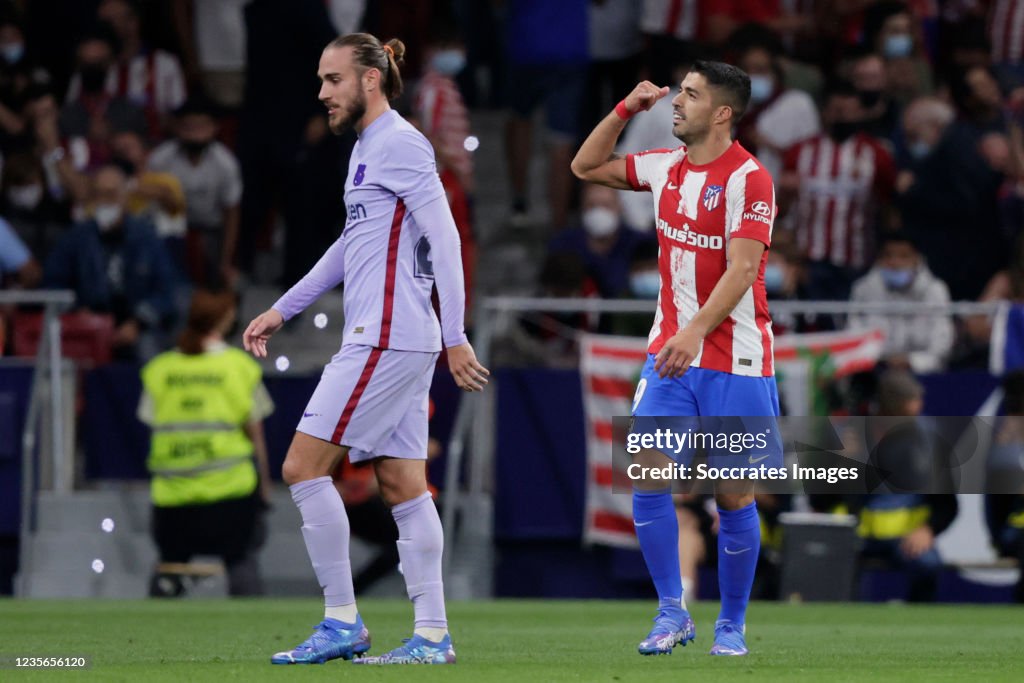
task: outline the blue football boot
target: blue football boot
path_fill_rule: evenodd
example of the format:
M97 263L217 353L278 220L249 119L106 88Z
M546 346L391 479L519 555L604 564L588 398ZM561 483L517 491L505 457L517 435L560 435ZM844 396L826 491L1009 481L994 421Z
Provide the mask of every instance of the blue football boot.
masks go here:
M670 654L677 644L685 645L695 639L695 625L689 613L679 606L663 605L654 620L655 625L645 639L638 646L639 654L646 655Z
M728 620L716 620L714 644L709 653L710 655L725 656L741 656L749 654L745 642L745 626Z
M380 665L393 664L456 664L456 657L451 640L450 635L446 634L439 643L432 642L419 635L415 635L411 638L403 640L403 645L391 651L378 656L361 657L353 660L354 664Z
M292 650L274 654L271 659L272 664L322 664L329 660L339 658L348 660L369 650L371 645L370 635L361 618L357 616L356 623L350 624L334 619L326 618L316 626L313 634L305 641Z

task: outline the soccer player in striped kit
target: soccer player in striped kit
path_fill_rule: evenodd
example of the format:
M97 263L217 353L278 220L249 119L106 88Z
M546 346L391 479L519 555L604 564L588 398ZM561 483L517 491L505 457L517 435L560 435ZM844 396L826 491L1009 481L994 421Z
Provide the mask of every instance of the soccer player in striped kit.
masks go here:
M741 69L722 63L697 61L686 76L673 103L673 134L684 144L676 149L655 150L621 156L612 153L627 120L668 94L669 88L642 81L590 134L572 163L573 172L581 179L617 188L651 192L656 209L661 287L645 365L633 400L633 431L653 431L659 417L743 416L744 432L763 431L780 412L773 368L772 333L763 276L776 208L772 177L750 153L732 139L732 129L748 105L751 80ZM636 533L660 600L654 627L638 647L640 654L663 654L695 638L695 627L683 599L677 550L678 526L671 494L664 481L634 481L633 507ZM715 482L719 516L719 578L722 604L710 655L746 655L745 615L760 547L759 520L751 482ZM774 428L765 453L743 454L744 466L782 467L782 449ZM638 454L636 462L646 467L665 467L669 455L648 449ZM716 459L731 456L713 453L708 462L714 467Z
M273 664L320 663L337 657L363 663L455 663L455 655L447 628L441 569L443 541L441 524L426 482L428 391L442 344L448 349L448 365L460 389L482 391L489 373L477 360L463 329L465 299L459 239L435 165L433 150L426 139L388 105L403 89L399 68L405 49L400 40L383 44L374 36L359 33L342 36L325 47L319 64L320 98L329 111L329 126L337 135L353 127L360 136L351 156L345 190L347 221L343 234L308 273L270 308L252 321L244 334L244 346L258 357L266 357L269 337L326 291L344 282L345 327L341 349L329 362L305 410L283 466L283 476L302 515L304 540L325 598L325 616L311 637L295 648L272 656ZM399 530L398 550L415 617L414 636L401 646L380 656L356 658L370 649L370 636L356 608L349 554L349 526L342 500L332 482L332 473L346 455L354 462L372 460L382 497L391 508ZM431 305L431 292L436 284L440 302L440 325Z

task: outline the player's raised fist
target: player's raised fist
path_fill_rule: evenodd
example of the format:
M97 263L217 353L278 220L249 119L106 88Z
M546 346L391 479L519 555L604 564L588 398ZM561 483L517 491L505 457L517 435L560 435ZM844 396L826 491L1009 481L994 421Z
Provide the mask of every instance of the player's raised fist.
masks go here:
M639 83L629 95L625 98L625 106L632 113L649 110L657 101L669 93L669 87L659 87L648 81L644 81Z

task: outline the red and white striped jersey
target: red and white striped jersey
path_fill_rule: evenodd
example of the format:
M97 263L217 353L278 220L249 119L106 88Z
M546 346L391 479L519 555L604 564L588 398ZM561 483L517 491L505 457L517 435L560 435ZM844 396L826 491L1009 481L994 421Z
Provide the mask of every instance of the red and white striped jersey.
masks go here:
M673 150L654 150L626 156L627 179L635 191L651 191L655 205L661 285L655 318L648 342L648 352L657 355L668 339L685 327L702 307L728 267L728 244L733 237L753 239L769 245L776 212L774 186L769 172L736 141L721 157L703 166L690 163L684 146ZM704 338L702 348L692 366L746 376L773 376L773 338L763 277L767 251L762 258L755 283L745 293L731 314Z
M865 134L858 134L838 143L826 135L820 135L797 144L786 153L784 170L799 175L800 187L795 210L797 244L811 261L826 261L839 266L859 269L868 266L872 261L874 224L879 202L887 198L895 180L895 166L891 156L878 140Z
M456 84L451 78L428 70L417 88L413 109L424 133L438 149L439 155L457 176L464 189L471 193L473 189L473 162L471 154L464 146L470 133L470 123L463 99Z
M992 46L992 62L997 63L1004 63L1017 64L1024 62L1024 0L994 0L991 4L989 33Z

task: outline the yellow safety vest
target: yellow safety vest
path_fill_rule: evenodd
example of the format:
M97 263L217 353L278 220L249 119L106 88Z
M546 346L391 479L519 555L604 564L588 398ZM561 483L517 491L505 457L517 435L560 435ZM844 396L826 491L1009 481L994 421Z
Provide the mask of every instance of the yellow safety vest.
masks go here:
M190 355L175 351L165 352L151 360L142 370L142 382L153 403L152 441L147 466L152 475L151 494L154 505L161 507L203 504L244 497L253 493L257 485L257 475L253 460L253 445L243 429L253 407L253 394L261 380L261 369L253 359L239 349L227 348L221 351Z
M877 509L865 508L861 510L857 530L858 535L863 538L881 540L891 540L901 538L928 522L930 515L930 509L925 505L914 506L889 509ZM844 504L839 504L832 509L833 514L849 514L849 508Z

